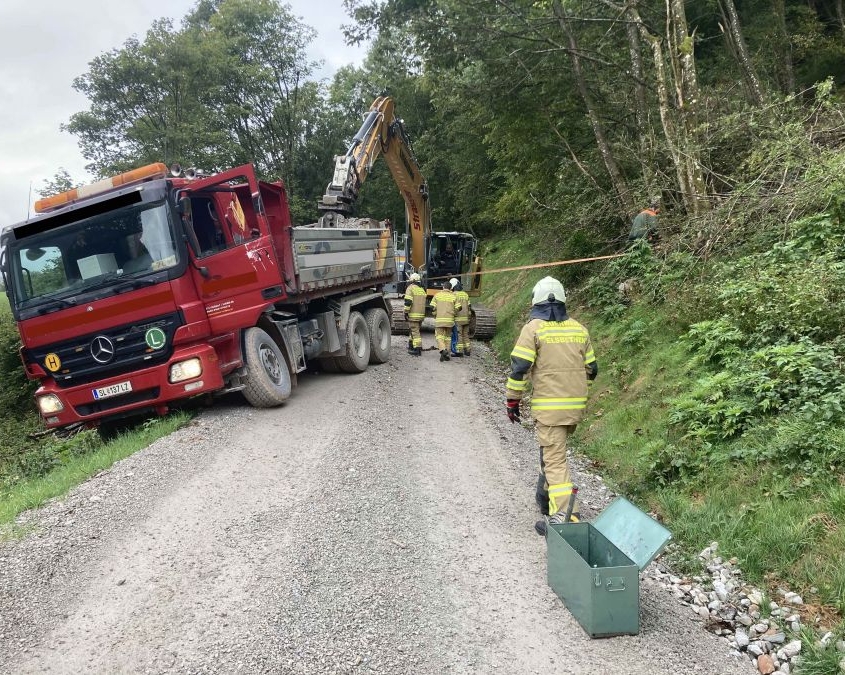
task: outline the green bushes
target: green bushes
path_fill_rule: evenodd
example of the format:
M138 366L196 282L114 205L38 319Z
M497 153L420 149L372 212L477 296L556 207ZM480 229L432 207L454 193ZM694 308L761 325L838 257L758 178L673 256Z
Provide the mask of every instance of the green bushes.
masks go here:
M29 478L44 475L77 457L84 455L101 446L102 442L96 432L90 431L79 433L69 438L43 437L34 436L42 427L34 406L33 393L37 385L26 378L18 353L20 342L18 333L5 304L0 309L0 401L0 495L13 486Z

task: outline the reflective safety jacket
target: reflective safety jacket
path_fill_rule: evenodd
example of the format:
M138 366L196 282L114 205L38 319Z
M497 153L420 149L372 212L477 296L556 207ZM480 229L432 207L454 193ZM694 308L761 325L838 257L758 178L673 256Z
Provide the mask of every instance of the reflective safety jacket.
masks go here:
M507 381L507 398L512 399L521 399L530 380L533 387L531 406L533 416L538 422L550 426L578 424L584 418L588 392L588 377L592 380L597 372L596 359L587 329L575 320L567 317L563 320L548 320L533 318L523 328L511 354L512 366L510 376Z
M426 291L420 286L415 283L412 283L407 286L404 298L404 312L407 314L410 321L423 321L425 317L425 308L427 296Z
M447 290L440 290L432 299L430 305L433 309L433 313L435 318L435 326L441 328L445 327L450 329L454 324L456 315L462 307L455 294Z
M460 307L455 316L455 324L462 325L468 324L470 319L470 299L468 293L462 290L458 290L455 294L457 300L460 304Z

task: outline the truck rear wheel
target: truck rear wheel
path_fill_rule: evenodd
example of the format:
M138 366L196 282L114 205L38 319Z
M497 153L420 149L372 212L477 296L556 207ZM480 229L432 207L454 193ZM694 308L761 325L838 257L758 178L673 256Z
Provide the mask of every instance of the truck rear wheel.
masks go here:
M364 313L364 317L367 324L370 337L370 350L369 363L374 364L386 363L390 359L391 339L391 329L390 320L386 311L381 308L369 308Z
M291 395L291 379L287 364L278 346L272 338L261 328L254 327L246 330L244 340L246 371L243 394L249 403L255 407L263 408L277 406L284 402Z
M366 371L370 356L370 336L366 320L360 312L352 311L349 316L346 332L347 338L345 355L336 357L337 364L341 371L349 373L358 373Z

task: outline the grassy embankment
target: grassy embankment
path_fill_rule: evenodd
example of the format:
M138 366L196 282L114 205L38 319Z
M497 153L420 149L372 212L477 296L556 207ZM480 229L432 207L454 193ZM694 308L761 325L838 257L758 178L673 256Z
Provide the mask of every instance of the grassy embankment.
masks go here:
M91 476L186 424L190 414L178 413L146 422L105 442L96 431L83 431L65 438L53 436L33 437L41 428L32 398L33 386L26 381L17 353L17 335L5 295L0 295L0 538L17 515L25 510L37 507L52 498L62 495Z
M573 439L577 450L592 459L599 471L618 492L662 516L681 548L678 565L691 572L698 565L695 554L715 539L724 557L737 557L748 581L768 591L776 602L778 587L800 591L807 604L802 613L805 624L834 628L841 640L845 607L845 480L843 474L845 427L841 413L843 382L838 334L832 325L824 339L824 304L834 313L827 289L835 280L828 272L842 267L838 256L818 250L793 256L789 252L806 244L798 236L781 256L768 251L702 273L691 256L657 255L642 250L609 265L590 263L595 274L583 288L567 288L570 313L590 328L601 372L592 390L589 415ZM505 362L529 308L531 287L542 275L568 273L562 268L487 275L481 301L497 310L500 328L492 345ZM485 256L486 269L537 263L537 248L517 239L492 241ZM815 637L805 634L806 672L835 672L841 653L814 648ZM620 278L638 278L639 294L630 302L621 303L616 288ZM801 334L767 341L759 334L769 314L774 332L790 324ZM707 307L713 284L721 283L724 305ZM800 273L808 285L815 278L823 279L815 287L795 289L790 285ZM843 224L834 227L827 221L829 241L840 242ZM778 311L809 315L805 331L794 317L777 316ZM813 239L822 240L812 225Z

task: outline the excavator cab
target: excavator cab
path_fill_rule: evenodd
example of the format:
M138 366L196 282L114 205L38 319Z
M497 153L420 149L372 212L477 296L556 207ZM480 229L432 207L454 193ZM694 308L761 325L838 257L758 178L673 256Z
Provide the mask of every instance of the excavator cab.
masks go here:
M459 277L465 290L478 291L480 279L471 274L474 270L477 255L477 239L469 233L455 232L436 232L432 234L429 252L429 259L427 278L433 280L455 277Z

